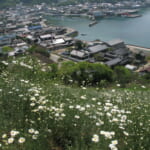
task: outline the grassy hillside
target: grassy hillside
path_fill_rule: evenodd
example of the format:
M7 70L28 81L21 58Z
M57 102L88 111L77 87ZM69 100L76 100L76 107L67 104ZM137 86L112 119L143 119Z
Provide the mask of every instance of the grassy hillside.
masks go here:
M130 89L114 88L107 88L107 89L95 87L78 87L66 86L49 78L52 73L52 67L42 63L38 60L31 57L22 57L1 62L0 64L0 149L5 150L39 150L43 149L48 150L115 150L149 150L150 132L150 102L150 95L149 88L146 88L144 85Z

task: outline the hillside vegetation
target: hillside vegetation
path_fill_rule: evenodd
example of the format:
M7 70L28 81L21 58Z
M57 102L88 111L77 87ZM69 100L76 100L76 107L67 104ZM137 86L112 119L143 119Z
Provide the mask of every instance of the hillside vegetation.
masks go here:
M86 87L74 85L70 83L66 86L55 77L57 68L55 64L50 65L44 64L35 58L26 56L5 61L1 61L0 66L0 149L5 150L39 150L43 149L48 150L115 150L149 150L150 132L150 98L149 88L144 85L140 85L129 89L120 87L119 83L116 87L106 88L102 88L98 86L94 87ZM65 72L61 70L61 72L64 76Z

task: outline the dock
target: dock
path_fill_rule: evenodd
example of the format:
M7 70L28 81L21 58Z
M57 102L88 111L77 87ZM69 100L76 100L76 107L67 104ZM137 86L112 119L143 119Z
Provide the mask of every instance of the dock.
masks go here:
M67 34L66 32L65 36L72 37L76 37L78 35L78 31L72 28L67 27L66 30L67 28Z

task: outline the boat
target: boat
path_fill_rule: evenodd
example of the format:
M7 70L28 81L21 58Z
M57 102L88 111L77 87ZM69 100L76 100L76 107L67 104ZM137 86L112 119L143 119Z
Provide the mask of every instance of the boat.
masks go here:
M81 36L86 36L88 34L83 34L85 33L81 34Z
M90 27L91 27L99 22L96 21L94 21L90 23L89 26Z
M128 15L127 18L132 18L141 17L143 15Z
M121 16L127 18L132 18L141 17L143 15L137 14L125 14Z

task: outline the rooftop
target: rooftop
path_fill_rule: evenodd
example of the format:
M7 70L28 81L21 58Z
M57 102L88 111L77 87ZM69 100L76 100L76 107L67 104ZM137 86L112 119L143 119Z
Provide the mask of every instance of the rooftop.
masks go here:
M41 35L40 38L43 39L47 38L51 38L53 36L50 34L44 34L46 35Z
M109 40L108 45L113 46L121 43L125 43L120 39L116 39L111 41L110 42Z
M65 42L64 39L60 38L61 39L57 39L53 40L53 44L63 44Z
M88 51L91 53L97 53L105 50L109 48L108 47L107 45L99 45L101 44L93 46L92 46L88 48Z
M71 51L70 55L75 56L80 58L84 58L84 57L88 56L85 52L76 50L72 50L74 51Z
M120 48L116 50L113 52L117 55L119 55L123 56L127 54L129 54L129 50L125 48Z
M114 59L113 59L109 61L108 60L105 64L109 66L113 66L116 65L121 62L121 59L120 58L116 58Z

